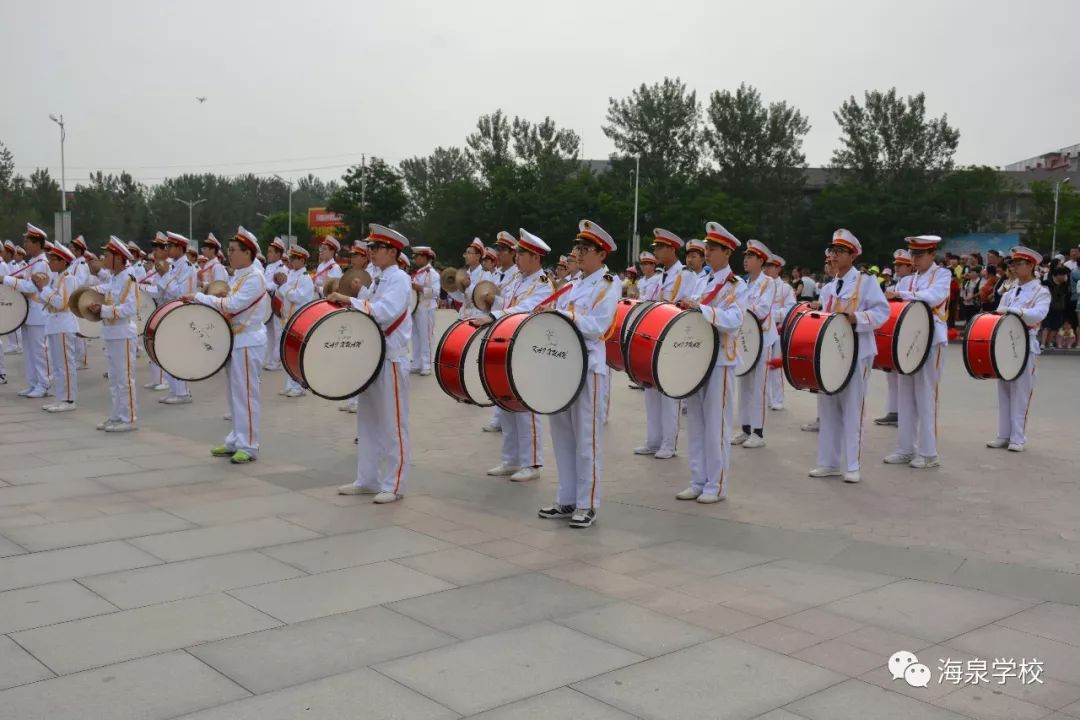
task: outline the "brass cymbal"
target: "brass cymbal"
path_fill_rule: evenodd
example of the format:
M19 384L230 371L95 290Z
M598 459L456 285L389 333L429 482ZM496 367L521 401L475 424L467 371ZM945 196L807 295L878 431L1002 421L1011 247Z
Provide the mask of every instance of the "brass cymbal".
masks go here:
M96 290L88 287L84 287L76 290L69 298L69 309L78 317L86 320L95 321L101 321L101 316L100 312L94 313L89 310L90 305L96 304L100 305L104 302L105 296Z
M325 297L337 291L340 280L339 276L325 279L323 287L323 296Z
M443 270L440 274L440 279L441 287L448 292L455 292L460 289L457 282L457 275L458 271L456 268L448 267Z
M229 290L229 286L226 281L216 280L209 283L205 294L220 297L224 297L228 295Z
M337 286L339 292L351 297L356 297L361 289L369 286L372 282L371 276L365 269L351 268L343 274Z
M472 290L472 295L473 305L478 309L485 312L491 309L498 294L498 288L495 283L488 281L480 281Z

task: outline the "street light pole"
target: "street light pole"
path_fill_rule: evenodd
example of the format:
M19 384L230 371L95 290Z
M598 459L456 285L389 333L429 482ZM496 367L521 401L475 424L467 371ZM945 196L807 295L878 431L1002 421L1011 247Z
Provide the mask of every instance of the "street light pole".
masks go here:
M1059 200L1060 186L1071 181L1071 177L1067 177L1055 184L1054 205L1054 212L1052 238L1051 261L1056 253L1056 233L1058 218Z
M66 213L66 174L65 165L64 146L66 135L63 113L58 116L50 114L50 119L59 126L60 130L61 146L61 163L62 187L61 192L62 208L62 212Z
M189 228L188 239L191 240L193 232L193 208L198 205L206 201L205 199L191 200L185 200L178 198L173 198L178 202L187 206L189 210Z
M631 242L633 249L633 255L631 262L635 261L640 252L638 237L638 219L639 197L640 159L640 154L635 159L635 167L634 176L635 180L634 193L634 209L633 226Z
M291 243L292 233L292 223L293 213L292 198L295 187L294 181L290 180L286 180L279 175L273 176L287 185L289 190L288 197L288 234L289 240Z

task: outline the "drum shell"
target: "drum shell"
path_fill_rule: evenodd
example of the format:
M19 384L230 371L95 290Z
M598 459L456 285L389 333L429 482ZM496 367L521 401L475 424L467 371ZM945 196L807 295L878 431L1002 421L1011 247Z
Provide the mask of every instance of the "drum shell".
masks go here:
M293 380L311 389L313 393L330 400L342 400L350 398L361 393L371 385L379 375L379 371L375 372L361 384L357 390L339 395L332 395L316 392L304 374L304 356L309 346L308 337L318 326L340 313L358 312L350 307L340 305L324 299L318 299L306 304L296 311L282 332L280 357L284 368ZM385 359L385 339L380 332L380 341L379 361L375 367L381 368Z
M1003 377L997 362L994 349L1003 320L1008 315L995 313L979 313L969 321L965 330L962 347L962 354L965 367L971 377L978 379L996 379L1008 382L1016 379L1030 360L1030 343L1026 330L1023 335L1024 345L1024 359L1016 376L1012 377Z
M5 306L5 318L10 312L10 319L6 323L6 327L0 327L0 334L8 334L16 331L24 325L28 317L29 309L29 303L24 295L5 285L0 298Z
M787 346L791 328L798 317L804 313L811 310L810 302L801 302L793 306L786 314L781 327L781 353L786 353Z
M610 334L605 343L606 362L609 367L619 371L626 371L626 364L623 343L623 336L627 319L635 306L639 304L639 300L624 297L617 302L613 324Z
M896 329L903 321L904 315L915 310L911 307L915 304L921 305L929 313L929 307L919 301L908 301L896 300L889 303L890 315L886 322L874 331L874 335L877 351L871 367L888 372L897 372L901 374L913 374L923 367L928 357L932 346L932 336L934 328L932 315L929 327L931 336L927 338L926 347L916 367L909 372L903 373L898 369L899 363L898 353L900 349L897 344Z
M510 372L509 353L514 334L523 321L530 316L526 313L517 313L504 316L495 321L481 342L480 359L480 377L485 390L489 396L498 407L511 412L528 412L529 408L519 399Z
M719 349L718 334L713 326L714 339L712 357L708 365L709 370L689 392L678 395L668 394L658 381L658 371L659 351L662 347L669 329L679 317L686 313L701 311L683 309L672 303L660 302L644 311L636 320L626 342L626 370L631 379L643 386L656 388L659 392L675 399L688 397L698 390L707 380L714 366Z
M459 402L477 405L483 407L489 407L495 403L490 402L484 403L476 402L467 391L465 383L463 362L471 344L482 339L488 326L475 319L457 320L444 331L435 351L435 375L440 388L448 395Z
M808 311L796 317L790 331L786 351L783 358L783 365L785 376L790 384L797 389L824 394L837 394L845 389L853 376L858 356L858 334L853 332L854 344L851 365L842 384L834 390L826 390L821 377L819 360L822 344L827 334L829 324L835 322L848 322L846 317L838 314L815 311Z
M162 304L148 317L143 336L144 347L150 360L160 367L168 374L178 380L189 382L196 382L204 380L212 376L225 367L231 356L234 339L231 330L228 335L229 345L220 365L208 374L198 377L191 376L183 377L175 372L170 372L169 363L163 362L156 352L156 338L162 322L173 309L189 304L182 300L177 299ZM217 314L228 327L228 321L215 309L209 306L202 306Z
M272 296L271 303L272 316L280 318L282 317L283 301L281 297L276 294Z

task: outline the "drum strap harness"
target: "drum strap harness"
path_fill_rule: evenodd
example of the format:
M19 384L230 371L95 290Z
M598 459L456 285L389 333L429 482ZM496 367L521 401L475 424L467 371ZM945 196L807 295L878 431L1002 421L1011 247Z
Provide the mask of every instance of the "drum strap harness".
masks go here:
M732 280L735 276L733 272L729 272L728 278L724 281L717 284L699 303L699 305L709 305L726 284L736 285ZM734 354L729 353L725 342L724 353L728 360L733 360L738 356L737 345ZM732 291L724 300L725 304L729 304L734 296L734 288Z
M829 302L826 312L833 312L832 307L835 300L838 308L835 312L842 313L849 311L853 313L857 310L862 285L863 273L859 273L856 282L855 290L845 303L844 299L836 295L831 296Z
M57 314L68 310L68 295L66 285L63 281L68 274L67 269L55 277L56 286L51 286L54 291L58 289L61 291L62 306L59 310L52 306L51 302L48 304L43 303L45 310L51 314Z
M106 299L104 304L108 305L112 304L113 310L114 318L110 319L102 319L105 324L115 324L117 318L115 317L117 305L123 305L127 298L132 287L135 282L134 278L129 274L119 300L116 304L112 303L111 291L106 293Z
M37 264L36 260L44 255L40 254L33 259L34 260L28 263L22 268L10 274L9 277L17 277L24 272L32 269ZM44 305L44 304L40 299L40 290L34 293L25 296L31 301Z
M947 322L948 312L949 296L946 294L946 298L937 306L933 308L933 313L937 319L943 322ZM926 283L922 289L927 289L933 281L936 276L937 270L945 268L936 267L934 273L930 274ZM918 290L917 282L913 281L912 284Z

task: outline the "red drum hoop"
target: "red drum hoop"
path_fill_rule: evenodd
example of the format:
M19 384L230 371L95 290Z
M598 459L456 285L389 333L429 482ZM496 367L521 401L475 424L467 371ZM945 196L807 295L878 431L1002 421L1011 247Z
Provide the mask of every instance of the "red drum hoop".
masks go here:
M383 366L386 351L385 338L377 323L372 317L349 306L343 306L324 299L318 299L304 305L296 311L283 328L279 346L282 365L292 379L311 390L315 395L331 400L343 400L360 394L374 382Z
M811 310L811 306L810 302L800 302L793 306L785 315L781 328L781 354L786 353L790 332L795 320L802 314Z
M706 382L714 367L719 350L719 335L715 327L704 318L700 311L683 309L672 303L658 302L643 311L636 319L626 342L626 370L631 379L642 386L653 387L666 396L679 399L692 395Z
M626 366L623 339L626 329L628 319L634 311L635 307L641 304L640 300L629 298L622 298L617 303L612 327L608 338L605 342L606 363L609 367L619 371L626 371Z
M539 414L555 414L568 408L576 399L584 386L588 364L588 354L583 336L573 322L556 312L511 313L496 320L480 343L480 376L484 389L497 406L511 412L531 412Z
M789 383L797 389L830 395L839 393L848 385L854 373L858 355L858 336L844 315L814 311L806 311L795 318L789 335L787 351L783 358L784 373Z
M922 368L929 356L932 345L934 330L934 318L929 305L921 301L911 301L895 300L890 302L890 317L883 325L874 331L877 353L873 362L873 368L905 375L912 375Z
M28 317L29 304L25 296L10 286L0 284L0 335L6 335L16 331L24 325Z
M136 301L137 310L136 321L136 325L137 335L142 336L149 319L156 309L156 304L154 298L147 292L136 285L136 290L137 294Z
M1021 318L1014 313L979 313L968 322L963 339L963 358L965 367L971 377L978 379L996 379L1008 382L1016 380L1027 366L1030 354L1030 344L1028 330Z
M449 396L459 402L485 407L489 407L494 404L486 393L480 375L480 342L492 326L479 317L455 321L443 334L437 346L435 354L435 375L440 388Z
M197 303L189 303L179 299L161 304L147 320L143 338L148 357L168 374L179 380L190 382L200 381L211 377L223 368L230 358L233 345L233 334L227 319L215 308Z

